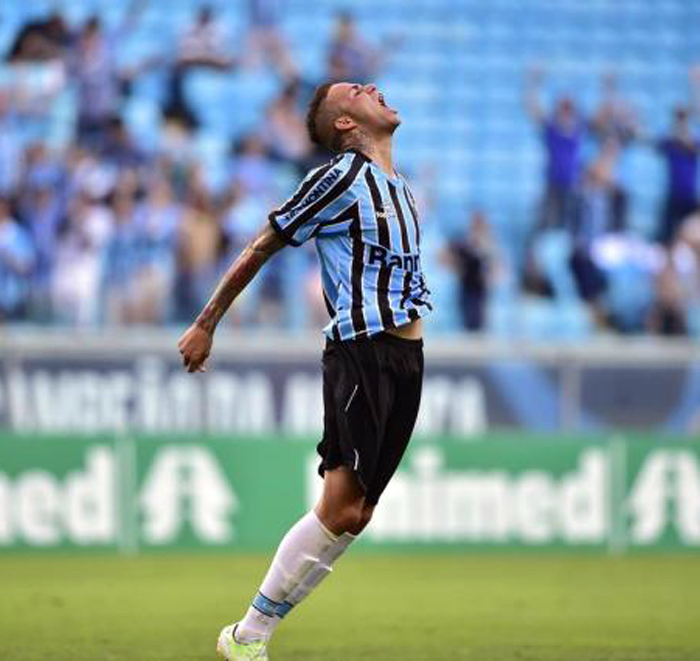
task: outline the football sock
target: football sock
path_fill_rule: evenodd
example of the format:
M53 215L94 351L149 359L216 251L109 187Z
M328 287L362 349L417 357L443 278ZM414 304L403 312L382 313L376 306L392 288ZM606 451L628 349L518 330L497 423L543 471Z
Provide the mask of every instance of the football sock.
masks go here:
M269 638L281 620L291 608L302 600L330 573L332 565L356 537L348 533L337 536L324 527L313 510L307 514L290 529L282 540L258 593L248 611L236 630L236 639L242 642Z

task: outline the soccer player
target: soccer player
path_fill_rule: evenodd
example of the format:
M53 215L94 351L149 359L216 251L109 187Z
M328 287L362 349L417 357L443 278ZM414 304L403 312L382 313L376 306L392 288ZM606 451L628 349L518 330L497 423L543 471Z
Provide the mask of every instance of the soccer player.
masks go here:
M223 659L267 659L267 643L279 622L329 574L333 564L370 521L375 506L396 469L410 439L418 411L422 385L423 365L421 318L433 309L420 262L420 228L414 201L406 181L392 167L392 137L401 120L374 85L336 83L319 86L310 104L306 122L312 140L338 153L329 163L309 173L289 200L270 215L267 223L229 268L201 314L178 342L188 372L204 371L216 326L228 308L268 259L285 245L297 246L314 237L322 272L323 292L331 319L323 331L327 337L323 358L324 435L318 447L321 458L319 472L325 479L319 503L289 530L281 542L257 595L242 620L222 629L216 650Z

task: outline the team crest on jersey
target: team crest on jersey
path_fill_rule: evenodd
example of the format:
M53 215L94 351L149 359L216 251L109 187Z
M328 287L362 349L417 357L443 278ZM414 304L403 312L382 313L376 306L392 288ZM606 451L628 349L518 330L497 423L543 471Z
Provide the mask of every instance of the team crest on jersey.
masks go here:
M330 189L341 176L341 171L339 168L335 168L323 177L320 181L304 199L299 205L290 210L289 215L292 218L319 199Z

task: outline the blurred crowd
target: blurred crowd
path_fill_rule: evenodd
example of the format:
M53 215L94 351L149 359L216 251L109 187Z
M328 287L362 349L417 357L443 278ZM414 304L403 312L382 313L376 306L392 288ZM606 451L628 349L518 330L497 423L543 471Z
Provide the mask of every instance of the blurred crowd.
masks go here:
M624 332L647 331L673 335L687 334L687 310L700 302L700 246L698 242L699 204L697 187L700 140L693 134L692 121L700 112L700 70L693 68L689 73L691 96L688 104L674 108L667 135L650 136L638 120L632 104L619 93L614 75L604 77L602 98L597 108L588 117L570 97L558 98L551 110L544 109L538 96L543 72L533 70L527 83L525 103L529 114L538 127L546 157L543 196L526 272L527 285L554 292L563 285L547 277L547 246L563 236L568 242L568 266L578 295L589 304L598 324ZM651 237L632 231L630 220L630 198L635 194L635 182L626 177L625 161L630 147L636 142L656 151L666 170L666 185L655 231ZM586 153L586 142L593 143Z
M59 11L23 25L5 56L4 68L15 70L14 80L0 82L0 320L78 325L186 323L197 314L234 253L243 247L301 175L330 156L311 146L305 129L304 108L318 81L302 80L278 25L273 2L249 0L247 36L239 54L233 52L212 8L203 5L169 52L149 57L129 67L119 67L117 53L120 43L137 24L145 3L133 2L120 25L109 29L96 14L77 26L69 26ZM195 70L231 72L262 67L275 71L281 87L254 129L231 139L223 185L211 187L200 159L189 149L201 121L185 94L186 77ZM230 317L233 324L265 324L298 327L316 323L322 314L317 273L309 249L278 257L246 292ZM363 41L350 14L339 14L328 52L325 79L370 80L381 64L382 51ZM134 140L123 117L124 106L138 77L157 68L168 81L161 109L164 140L150 151ZM66 88L76 97L68 136L54 145L42 124L47 110ZM22 74L36 71L39 63L43 79L30 81ZM38 127L36 139L20 139L29 127Z
M318 81L305 78L287 43L273 2L248 0L246 36L234 52L213 8L202 6L169 49L124 67L117 56L120 44L138 22L145 3L134 2L117 26L105 26L98 15L71 26L58 11L22 25L4 56L3 70L15 74L0 77L0 320L74 325L187 323L196 315L225 267L302 175L329 156L310 145L304 123L305 105ZM692 99L674 110L667 135L650 136L638 120L632 104L619 93L614 76L605 77L599 105L587 115L572 97L558 98L550 109L542 102L543 70L531 71L527 77L524 104L540 135L545 161L542 197L522 265L507 264L486 214L477 208L466 218L461 236L442 240L441 263L457 281L459 324L477 332L486 328L489 296L506 269L514 270L519 291L526 296L584 301L596 326L613 331L687 335L689 310L700 305L700 221L697 186L700 145L692 126L700 107L700 72L690 71ZM185 93L190 74L206 70L232 75L262 68L274 74L280 85L254 128L231 138L223 180L213 187L204 166L190 147L203 121ZM229 318L233 324L282 326L295 329L319 325L325 316L312 250L284 251L244 295ZM350 13L338 14L328 44L323 80L373 81L398 43L395 38L379 46L362 37ZM667 169L665 197L653 237L632 230L629 219L634 187L625 175L625 156L633 144L655 150ZM132 137L123 107L140 78L157 69L166 81L161 107L162 138L149 148ZM67 89L75 102L66 108L68 135L51 135L46 114Z
M545 75L541 67L530 70L526 77L524 106L540 137L544 158L543 188L526 248L523 266L517 277L522 296L561 301L574 299L586 303L594 328L613 332L688 335L691 315L700 320L700 199L698 195L698 161L700 157L700 140L693 128L700 115L700 66L689 69L690 100L674 108L666 135L651 136L640 123L632 104L619 93L615 75L607 74L603 77L601 98L597 107L587 116L572 96L556 98L551 109L546 108L541 100ZM460 309L465 329L483 330L490 290L504 267L504 259L483 212L477 209L466 223L464 234L450 243L444 259L459 276ZM650 235L635 229L629 218L636 184L627 174L626 160L631 146L642 146L654 151L665 167L665 186L654 232Z

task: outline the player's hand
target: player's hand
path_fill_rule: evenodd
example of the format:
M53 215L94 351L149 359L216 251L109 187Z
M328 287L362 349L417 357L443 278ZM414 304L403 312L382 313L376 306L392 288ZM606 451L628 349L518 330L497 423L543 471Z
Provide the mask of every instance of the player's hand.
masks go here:
M207 331L193 323L181 337L178 343L178 347L183 359L183 364L189 373L197 372L205 372L206 368L205 363L210 353L212 345L213 339L212 335Z

